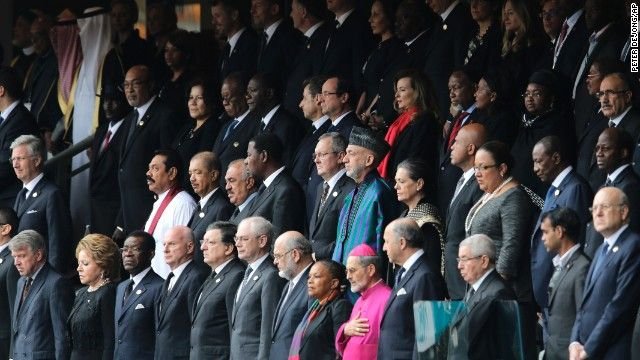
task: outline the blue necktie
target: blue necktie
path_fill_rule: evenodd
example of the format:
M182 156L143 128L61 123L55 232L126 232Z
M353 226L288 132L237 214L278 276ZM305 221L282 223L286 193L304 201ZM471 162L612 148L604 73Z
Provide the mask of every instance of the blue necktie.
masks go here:
M555 186L551 185L548 190L545 198L544 209L547 210L548 210L552 200L554 198L554 194L557 188Z
M608 243L604 242L602 245L602 248L600 254L597 259L596 263L594 265L594 270L592 274L592 278L598 274L603 264L605 263L606 257L608 253L609 247Z
M403 273L404 275L405 269L404 267L401 267L396 274L395 282L394 287L398 287L401 280Z

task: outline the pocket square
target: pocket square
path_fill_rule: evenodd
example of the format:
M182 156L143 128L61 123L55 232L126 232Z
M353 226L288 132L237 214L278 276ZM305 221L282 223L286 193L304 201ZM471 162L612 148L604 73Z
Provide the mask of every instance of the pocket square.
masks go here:
M135 310L141 309L145 309L145 306L142 304L138 304L137 306L136 304Z
M407 294L405 289L403 288L402 288L397 292L396 296L405 295Z
M31 214L39 212L37 211L39 210L33 209L28 211L27 210L27 214Z

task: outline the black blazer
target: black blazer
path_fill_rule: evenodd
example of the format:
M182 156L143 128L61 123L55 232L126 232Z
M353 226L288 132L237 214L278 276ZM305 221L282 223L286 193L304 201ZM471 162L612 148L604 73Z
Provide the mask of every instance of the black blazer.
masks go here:
M276 176L272 183L260 194L255 197L251 204L246 217L259 216L263 217L272 223L275 237L287 231L292 230L304 232L305 212L304 195L300 186L285 170Z
M304 90L303 85L304 80L314 75L318 75L320 72L321 63L327 41L332 29L330 22L324 22L311 36L310 38L302 37L302 43L293 58L294 59L289 69L283 102L284 108L301 119L303 115L299 105Z
M258 54L257 72L273 74L276 78L280 80L281 88L286 84L289 72L293 65L295 57L303 43L303 35L291 25L291 20L287 17L280 23L264 48Z
M506 342L496 337L499 322L495 321L497 314L497 301L504 300L515 300L515 294L509 285L505 283L494 269L484 280L476 292L468 299L466 308L461 316L455 320L451 328L452 338L456 337L465 338L467 346L449 347L456 350L454 358L475 359L495 359L504 357L500 344Z
M244 30L238 39L233 51L229 52L230 48L228 42L223 48L218 64L219 74L221 83L231 73L239 71L245 72L248 76L252 76L256 70L259 42L258 38L253 30L249 28L244 28Z
M195 195L191 186L188 171L191 159L197 153L211 150L223 124L221 119L217 116L210 116L201 127L194 131L195 121L191 120L181 129L179 135L175 138L172 146L179 154L183 164L183 177L181 181L182 188L187 190L190 194Z
M479 187L474 175L464 185L457 196L450 205L446 216L444 258L446 283L450 298L454 300L458 300L464 297L466 289L466 283L462 278L457 267L457 261L459 245L466 237L464 222L468 213L471 208L480 198L484 193Z
M88 292L88 286L82 288L76 292L76 296L67 324L71 341L71 360L96 359L108 360L113 359L115 338L114 321L114 316L116 289L116 284L109 283L100 287L94 292Z
M332 29L322 60L322 64L320 69L319 74L331 74L350 81L354 86L355 93L361 93L362 87L360 74L363 64L374 45L374 42L370 27L365 16L356 8L345 20L340 27Z
M280 140L284 147L284 151L282 159L285 164L289 164L295 155L295 151L304 135L306 130L305 126L306 124L293 116L281 106L280 106L273 115L268 124L263 130L259 131L259 133L274 133ZM261 122L259 126L263 126Z
M101 148L108 130L108 122L101 124L96 130L91 149L90 185L91 207L91 231L107 235L112 235L116 220L120 207L120 190L118 180L118 169L120 158L120 153L122 145L126 136L127 129L123 129L124 120L116 132L111 137L109 143L104 152L100 153Z
M260 128L260 119L253 116L250 112L237 126L236 128L231 131L225 140L224 137L228 128L234 124L234 119L229 119L225 113L224 117L228 120L222 128L217 137L213 146L213 152L217 155L221 165L221 174L225 174L230 162L234 160L246 157L248 144L251 139L256 135ZM224 176L221 176L221 184L224 184Z
M193 260L187 265L169 293L163 297L169 281L165 280L161 293L156 299L155 316L156 341L155 348L155 359L188 359L190 351L191 309L193 309L198 291L207 276Z
M575 74L578 72L579 67L588 47L589 32L586 26L585 15L583 11L583 13L574 25L571 31L567 36L561 47L555 64L554 69L561 76L563 80L569 80L569 84L573 84Z
M310 324L304 333L299 351L300 359L336 360L335 339L336 335L341 325L348 320L350 315L352 306L350 302L342 298L337 298L325 306L324 308Z
M245 269L245 264L235 257L214 278L209 277L204 283L196 295L194 306L192 310L191 346L190 359L194 360L205 359L228 359L230 355L230 320L233 308L234 299L238 286L242 281Z
M33 281L31 288L21 307L20 305L21 295L16 295L13 311L12 322L12 347L13 359L68 359L70 355L70 346L66 331L66 322L70 312L73 301L73 295L70 284L66 281L53 269L45 263ZM21 277L17 284L17 294L22 294L27 281L25 277Z
M116 337L114 355L115 360L137 359L150 360L154 359L155 337L155 301L162 289L163 279L151 269L135 287L127 299L123 302L125 290L131 280L125 280L118 285L116 293L115 314L115 333Z
M340 213L343 207L345 197L355 188L355 182L345 174L337 181L337 182L328 197L325 205L319 213L319 205L323 187L323 183L319 184L316 191L316 197L309 227L309 237L317 260L326 259L331 259L337 235L337 226Z
M282 302L286 294L291 283L290 281L285 285L279 300L274 317L272 331L271 346L269 356L270 360L276 360L288 358L290 347L296 328L306 313L312 302L308 295L307 281L311 264L304 272L295 286L284 304Z
M66 205L61 192L57 186L43 177L37 184L25 200L17 199L14 208L19 219L18 232L29 229L37 231L46 240L48 261L54 269L62 274L67 274L73 266L74 248L74 241L71 235L71 219L68 207Z
M216 221L227 221L231 216L235 207L230 203L226 193L221 187L218 187L212 195L207 201L205 205L202 209L199 209L199 203L194 212L188 224L188 225L192 230L197 241L203 239L207 226Z
M16 290L17 282L20 276L13 263L13 258L7 246L0 254L0 318L7 320L0 323L0 357L5 358L9 358L9 354L11 341L11 317L13 313L13 309L16 296Z
M17 179L10 160L12 152L10 148L11 143L20 135L30 134L35 136L39 136L39 132L34 118L22 104L18 104L5 120L0 123L0 205L9 207L13 206L17 194L20 190L23 184Z
M576 171L588 181L593 191L597 191L605 181L606 175L604 171L598 168L596 161L594 149L597 143L598 138L602 131L608 127L608 119L601 114L599 102L594 98L592 106L592 112L584 130L578 134L577 141L577 148Z
M337 125L331 124L327 130L327 132L337 132L341 135L348 141L350 137L351 131L354 126L363 126L353 111L348 112L340 121Z
M123 227L125 234L132 231L142 229L151 211L154 200L154 195L148 188L146 181L146 171L155 151L161 149L169 148L180 124L175 118L173 110L156 99L151 104L136 126L131 124L135 121L133 117L133 111L127 116L121 126L124 135L119 164L119 183L122 208L117 222L118 226Z
M441 275L438 270L433 271L428 267L425 255L422 255L403 276L400 282L394 286L393 291L385 306L384 314L381 320L378 350L378 359L418 359L415 335L413 307L414 302L425 300L443 300L446 295L446 289Z

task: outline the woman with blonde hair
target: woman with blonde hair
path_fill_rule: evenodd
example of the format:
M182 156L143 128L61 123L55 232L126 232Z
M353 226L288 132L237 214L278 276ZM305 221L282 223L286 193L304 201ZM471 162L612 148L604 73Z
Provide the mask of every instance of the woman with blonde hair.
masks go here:
M68 320L68 331L72 349L71 360L90 359L113 359L115 331L114 318L116 286L120 274L120 252L115 242L109 237L99 234L89 234L80 240L76 248L76 257L78 261L77 271L82 284L86 286L77 291L75 301Z

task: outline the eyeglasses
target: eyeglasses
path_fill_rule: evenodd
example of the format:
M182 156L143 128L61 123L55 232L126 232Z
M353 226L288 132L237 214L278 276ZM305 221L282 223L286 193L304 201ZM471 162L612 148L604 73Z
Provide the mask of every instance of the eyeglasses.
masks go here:
M16 161L21 162L30 158L34 157L34 155L28 155L30 156L25 156L13 157L9 159L11 163L15 162Z
M607 152L613 149L614 148L609 146L603 145L596 145L594 149L595 153L601 152Z
M465 263L472 260L477 259L482 257L484 255L479 255L481 256L477 256L469 258L456 258L456 261L459 263Z
M293 251L295 249L292 249L282 254L277 254L275 253L273 254L274 260L279 260L285 256Z
M591 207L590 206L589 211L593 213L597 212L600 210L606 211L614 207L622 207L625 205L623 204L598 204Z
M474 166L474 168L473 166L474 172L484 172L489 169L492 168L499 166L496 164L492 164L494 165L484 165Z
M333 95L339 95L339 93L337 92L322 92L320 95L323 97L327 97Z
M618 95L623 94L631 90L627 89L624 89L626 90L617 90L619 91L611 90L599 91L595 93L596 97L599 98L605 97L609 98L613 96L614 95Z
M149 81L143 80L133 80L129 82L126 82L128 81L123 82L122 87L124 89L132 88L137 90L138 89L144 84L148 82Z
M312 155L312 159L315 160L318 158L320 159L324 158L328 155L338 153L333 151L331 152L317 153L313 153Z
M533 91L535 92L526 92L522 94L522 97L525 98L530 97L539 98L543 96L543 93L538 91Z

